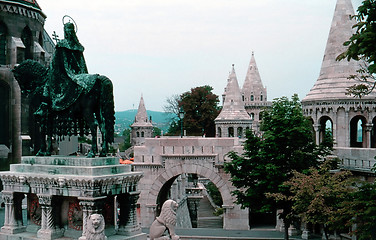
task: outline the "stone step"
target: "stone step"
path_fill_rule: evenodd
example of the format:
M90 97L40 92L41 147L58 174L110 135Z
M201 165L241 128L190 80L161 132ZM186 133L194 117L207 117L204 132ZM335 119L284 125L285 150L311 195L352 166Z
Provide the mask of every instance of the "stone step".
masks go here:
M213 214L215 210L211 204L206 196L204 196L204 197L200 202L198 213L198 228L223 228L223 218L220 216L216 216Z

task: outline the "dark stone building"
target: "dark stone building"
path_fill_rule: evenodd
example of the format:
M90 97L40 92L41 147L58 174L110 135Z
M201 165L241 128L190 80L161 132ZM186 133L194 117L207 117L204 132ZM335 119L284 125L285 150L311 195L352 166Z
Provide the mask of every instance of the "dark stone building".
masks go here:
M44 25L46 17L38 4L35 0L0 0L0 103L0 170L8 170L9 164L20 162L22 154L27 155L31 152L33 145L30 140L34 130L33 125L29 122L28 100L25 96L21 96L20 88L11 71L15 66L24 60L31 59L38 61L45 65L47 65L52 55L53 43L44 29Z

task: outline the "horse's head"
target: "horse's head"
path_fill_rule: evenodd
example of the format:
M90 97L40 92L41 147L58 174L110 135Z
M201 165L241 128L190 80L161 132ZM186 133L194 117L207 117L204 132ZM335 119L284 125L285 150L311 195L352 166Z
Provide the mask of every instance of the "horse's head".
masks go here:
M13 69L12 71L15 78L18 82L22 91L28 93L32 92L38 87L45 84L46 80L47 72L47 68L38 62L31 60L25 60L20 64Z

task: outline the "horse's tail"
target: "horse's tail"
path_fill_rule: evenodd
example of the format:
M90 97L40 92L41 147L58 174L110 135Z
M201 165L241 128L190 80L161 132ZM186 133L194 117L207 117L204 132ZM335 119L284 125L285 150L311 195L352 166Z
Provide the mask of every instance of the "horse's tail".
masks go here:
M113 86L111 80L105 76L101 75L100 74L99 79L101 81L100 102L100 109L101 119L104 119L105 123L104 121L105 129L106 133L104 137L106 138L107 143L113 143L114 141L114 134L115 114L114 107Z

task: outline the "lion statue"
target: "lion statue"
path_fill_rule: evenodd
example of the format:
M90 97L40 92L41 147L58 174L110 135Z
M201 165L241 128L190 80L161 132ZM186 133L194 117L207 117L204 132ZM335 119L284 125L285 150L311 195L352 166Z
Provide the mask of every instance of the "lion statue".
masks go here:
M150 235L150 240L169 240L171 236L171 240L177 240L181 238L179 236L175 234L176 216L176 211L178 207L178 204L173 200L166 200L162 206L161 212L160 216L155 219L150 228L149 237ZM163 236L164 233L166 229L167 229L170 235L170 237L166 236Z
M87 229L86 238L88 240L106 240L107 238L105 235L104 231L105 229L105 224L103 215L99 214L91 214L88 219Z

